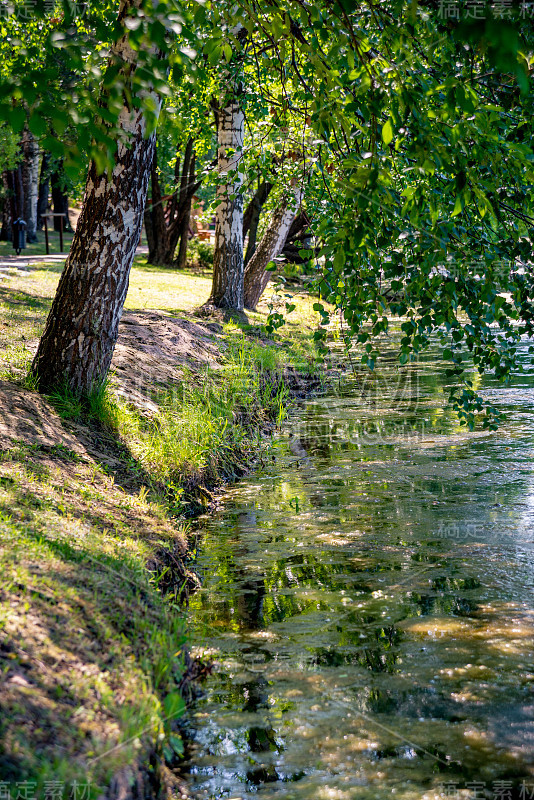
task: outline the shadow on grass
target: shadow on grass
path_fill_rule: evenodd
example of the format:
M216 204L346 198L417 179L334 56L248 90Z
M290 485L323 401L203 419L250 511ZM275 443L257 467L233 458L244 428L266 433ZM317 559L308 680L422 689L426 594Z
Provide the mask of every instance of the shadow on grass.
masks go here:
M57 497L48 503L46 518L35 513L43 508L43 496L17 481L4 486L8 495L0 512L9 511L9 522L1 530L6 546L0 552L5 585L0 594L0 602L9 604L9 622L0 636L0 664L2 668L2 696L0 702L0 770L3 780L35 779L41 788L46 779L82 781L89 774L102 791L117 768L136 759L135 745L111 754L89 770L90 759L112 747L116 742L141 733L148 726L152 732L159 716L157 699L178 687L184 672L182 649L184 640L182 615L162 597L140 560L116 548L113 553L104 534L72 514L62 515L56 507Z
M0 303L3 303L12 308L18 309L20 307L27 308L33 311L40 311L47 312L51 304L51 298L32 294L28 292L15 288L0 286Z
M29 264L25 269L30 272L34 272L46 270L48 272L56 273L61 274L64 268L64 262L48 262L44 260L41 262L37 262ZM68 254L58 254L53 255L62 255L66 259ZM46 255L42 258L45 259Z

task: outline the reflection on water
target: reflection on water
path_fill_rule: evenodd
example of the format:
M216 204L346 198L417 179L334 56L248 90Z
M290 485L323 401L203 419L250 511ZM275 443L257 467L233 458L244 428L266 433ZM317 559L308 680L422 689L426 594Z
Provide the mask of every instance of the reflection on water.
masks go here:
M222 512L201 522L204 535L197 561L204 585L190 605L193 642L201 652L213 654L219 665L190 717L192 748L187 766L193 795L199 798L305 798L309 800L360 798L534 798L534 475L534 380L525 372L507 389L486 381L483 391L509 415L498 433L467 433L443 407L446 395L440 365L432 358L399 372L390 360L375 379L348 380L339 393L309 402L277 444L277 462L231 489Z

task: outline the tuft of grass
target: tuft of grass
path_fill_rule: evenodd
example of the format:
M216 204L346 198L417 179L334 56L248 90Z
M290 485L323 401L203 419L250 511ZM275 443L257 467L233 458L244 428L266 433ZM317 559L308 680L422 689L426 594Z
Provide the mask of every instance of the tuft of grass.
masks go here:
M156 481L164 483L173 499L202 487L212 487L242 472L261 442L262 435L281 423L291 403L291 394L282 372L283 354L273 347L264 347L249 341L240 333L229 340L223 367L217 370L206 369L195 372L185 369L179 384L153 394L159 410L149 417L118 397L113 401L106 400L108 417L112 418L115 431L136 460Z
M96 384L87 396L81 396L74 393L66 381L61 384L51 393L46 397L63 419L85 420L98 421L103 427L113 430L116 426L116 416L117 406L111 386L111 378L109 377L102 382Z

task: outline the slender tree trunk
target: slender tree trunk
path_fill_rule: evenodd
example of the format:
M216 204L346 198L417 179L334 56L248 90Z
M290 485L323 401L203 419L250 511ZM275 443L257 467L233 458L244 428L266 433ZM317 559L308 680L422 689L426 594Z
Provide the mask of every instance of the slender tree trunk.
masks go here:
M149 251L147 260L151 264L161 266L168 265L169 261L167 259L169 247L168 236L168 230L165 218L165 211L159 179L157 165L157 150L154 146L154 153L153 162L151 168L151 201L144 214L145 220L145 227Z
M157 168L157 155L155 151L151 175L152 197L150 206L145 212L145 226L149 248L148 262L153 264L164 266L176 266L174 257L183 229L184 224L189 225L189 219L184 223L185 218L190 214L191 200L200 183L195 181L195 166L194 141L190 138L186 144L181 171L179 158L177 158L175 169L175 182L180 184L169 200L165 200L162 195Z
M24 189L24 218L27 224L26 231L27 243L37 242L37 213L39 182L39 167L40 155L38 143L32 133L28 130L24 130L22 137L22 151L23 155L22 168L22 174Z
M22 171L20 165L14 169L6 172L11 212L11 219L12 223L16 220L23 217L24 209L24 190L22 176Z
M191 208L192 198L189 202L189 208L187 209L182 221L180 234L178 255L176 262L176 267L179 269L185 269L187 265L187 253L189 237L189 229L191 213Z
M9 241L13 241L13 223L18 219L23 218L24 208L24 190L21 165L14 169L5 172L5 177L7 188L7 206L9 210L9 214L7 222L6 231L9 235Z
M151 256L154 252L155 236L151 211L151 197L147 201L144 213L144 226L146 235L148 250L148 254L147 259L148 263L151 263Z
M146 120L142 109L123 107L118 121L127 141L119 142L113 170L99 176L95 163L90 164L83 206L70 251L33 365L41 391L49 391L65 382L77 394L86 395L107 376L118 333L118 327L128 287L130 269L140 236L156 134L146 135ZM137 57L124 36L115 46L115 53L123 62L122 74L125 82L135 67ZM119 20L133 7L138 7L141 0L122 0ZM158 110L160 105L159 97L153 92L152 99Z
M256 203L251 218L248 233L248 238L247 247L244 260L245 269L255 252L257 243L257 232L261 214L262 206L260 203Z
M273 187L273 183L263 181L248 205L244 213L243 224L243 233L244 239L248 232L247 248L244 261L246 267L252 256L256 248L258 227L262 209Z
M64 179L62 165L51 176L51 189L54 215L61 214L64 216L63 225L64 230L70 228L70 224L68 206L68 196L64 190ZM59 231L61 222L59 216L54 216L54 230Z
M303 258L300 254L300 250L305 249L309 249L313 247L313 236L310 227L311 222L306 211L301 211L295 218L292 224L285 243L281 253L287 261L297 264L302 264L307 262L309 258Z
M50 153L45 151L42 158L39 183L37 214L37 226L40 231L43 227L44 223L44 217L48 209L48 205L50 189L50 177L49 173Z
M2 221L0 235L0 241L12 241L12 229L11 224L12 220L11 211L10 193L9 174L6 170L2 174L2 179L4 195L4 199L2 211Z
M195 154L193 153L191 159L189 172L188 191L187 195L184 199L185 207L179 230L180 243L177 261L177 268L182 269L186 268L187 258L187 248L189 237L189 230L191 215L191 209L193 198L192 187L197 186L195 182Z
M270 275L266 270L268 265L281 251L285 243L289 230L302 201L302 192L300 188L294 192L294 197L288 197L277 209L274 213L270 223L259 245L245 270L244 304L246 308L251 309L255 308L268 283Z
M213 277L212 289L208 304L216 307L243 311L244 301L243 216L242 175L239 170L242 157L244 133L244 115L239 100L239 91L233 91L225 100L223 107L219 109L217 116L218 146L218 171L221 182L217 190L218 205L216 215L215 243Z

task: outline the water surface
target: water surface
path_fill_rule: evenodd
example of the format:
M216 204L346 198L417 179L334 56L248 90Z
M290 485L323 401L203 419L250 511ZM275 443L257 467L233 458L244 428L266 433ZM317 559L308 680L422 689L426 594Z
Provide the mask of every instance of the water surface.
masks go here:
M425 361L400 369L386 356L373 379L358 373L330 395L313 400L292 417L274 448L276 457L230 490L217 516L204 519L197 566L204 583L190 607L193 643L200 652L214 656L217 665L190 717L191 750L187 765L192 794L198 798L283 798L289 800L412 798L534 798L534 429L534 377L527 369L508 389L486 379L483 392L509 416L497 433L467 432L445 407L444 372L432 353Z

